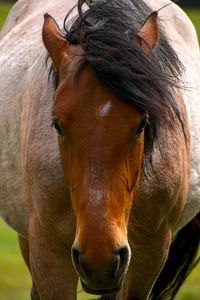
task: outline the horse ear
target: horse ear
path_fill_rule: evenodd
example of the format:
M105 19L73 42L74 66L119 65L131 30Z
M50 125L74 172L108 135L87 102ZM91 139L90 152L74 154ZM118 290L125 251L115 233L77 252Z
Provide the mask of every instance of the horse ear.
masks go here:
M59 71L62 66L62 64L63 60L69 56L68 54L69 44L65 38L64 38L60 29L54 18L49 15L50 14L45 14L44 17L44 23L42 33L43 40L44 44L48 51L53 61L56 70Z
M140 31L138 34L142 39L136 38L134 39L134 42L135 42L140 45L146 53L150 55L151 54L151 49L154 50L157 45L158 42L159 40L159 36L161 35L159 34L159 27L158 27L158 23L157 23L157 16L158 16L158 12L157 11L154 11L147 19L141 30ZM147 45L144 41L142 40L143 38L149 44ZM151 47L151 49L148 47L148 45Z

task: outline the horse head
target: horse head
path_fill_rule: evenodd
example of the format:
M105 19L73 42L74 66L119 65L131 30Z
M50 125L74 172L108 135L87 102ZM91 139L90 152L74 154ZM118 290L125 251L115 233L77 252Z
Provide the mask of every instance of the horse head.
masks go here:
M55 92L52 116L54 126L57 130L61 161L66 182L70 192L71 200L77 222L76 236L72 249L72 259L76 270L86 291L96 294L112 293L118 291L121 287L122 281L129 265L131 254L127 236L129 217L132 202L137 200L137 193L140 180L141 169L144 147L144 131L148 116L145 112L129 103L99 83L90 65L82 62L84 55L84 49L79 45L71 45L63 35L55 21L52 17L46 14L43 30L43 37L44 43L53 61L54 67L59 74L60 82ZM139 33L141 39L135 38L134 42L138 44L148 57L151 51L156 46L159 36L156 15L152 14L147 20Z

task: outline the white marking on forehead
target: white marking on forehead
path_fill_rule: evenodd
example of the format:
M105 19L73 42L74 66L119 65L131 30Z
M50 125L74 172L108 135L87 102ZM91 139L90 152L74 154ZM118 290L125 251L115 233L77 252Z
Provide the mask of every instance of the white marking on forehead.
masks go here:
M107 116L109 112L111 107L112 107L112 103L111 100L108 100L106 103L106 104L101 105L98 110L97 113L97 117L101 119L106 116Z

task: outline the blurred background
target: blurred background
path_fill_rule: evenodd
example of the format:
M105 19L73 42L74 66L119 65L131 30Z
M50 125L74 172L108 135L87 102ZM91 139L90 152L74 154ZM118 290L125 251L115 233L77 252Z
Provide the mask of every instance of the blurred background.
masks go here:
M0 300L29 300L31 296L29 296L31 284L30 276L19 251L17 240L17 235L0 220ZM186 281L175 299L176 300L200 300L200 263ZM188 15L195 26L200 42L200 0L179 0L178 4L183 8ZM0 0L0 31L8 13L15 1L9 0ZM82 292L79 285L78 292L78 300L85 300L94 299L95 297Z
M199 7L200 5L200 4L199 0L179 0L177 3L178 5L184 8L187 7ZM174 2L176 2L175 0Z

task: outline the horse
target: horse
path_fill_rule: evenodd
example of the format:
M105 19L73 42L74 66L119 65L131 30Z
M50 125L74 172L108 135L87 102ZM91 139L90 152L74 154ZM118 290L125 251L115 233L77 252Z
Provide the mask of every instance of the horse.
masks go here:
M18 233L19 244L23 258L30 271L33 283L31 293L31 300L76 300L78 278L85 291L100 296L102 300L144 300L173 299L187 276L198 261L198 248L200 241L200 157L199 112L200 86L199 49L195 31L190 21L179 7L168 0L79 0L77 6L74 0L19 0L11 10L0 36L0 115L1 135L0 210L3 220Z

